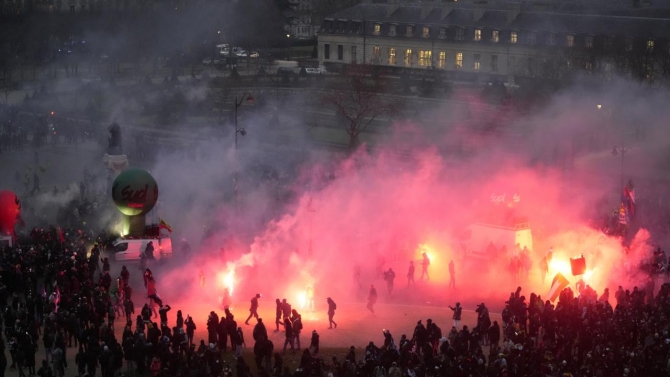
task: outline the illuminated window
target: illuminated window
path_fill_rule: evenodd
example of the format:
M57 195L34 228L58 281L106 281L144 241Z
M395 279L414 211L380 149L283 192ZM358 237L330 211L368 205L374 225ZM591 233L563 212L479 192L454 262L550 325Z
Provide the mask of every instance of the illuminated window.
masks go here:
M432 58L432 51L428 50L420 50L419 53L419 66L422 67L431 67L432 63L431 64Z
M482 30L480 29L475 29L474 32L474 41L481 41L482 35Z
M389 36L396 36L397 25L390 25L389 28Z
M447 29L448 28L442 27L439 30L439 34L438 38L441 39L446 39Z
M499 31L497 30L493 30L492 32L492 36L491 41L494 43L498 43L499 41Z
M530 32L528 35L528 43L531 45L535 45L536 43L536 33L534 32Z
M571 34L570 34L566 36L566 43L567 47L574 47L575 41L575 36Z
M424 38L428 38L430 35L430 28L428 27L423 27L422 30L422 37Z
M586 36L585 39L585 47L590 49L593 48L594 44L594 40L593 36Z
M388 53L389 65L395 65L396 63L396 48L392 47L393 48L389 48Z
M491 58L491 71L494 72L498 72L498 56L496 55L492 55Z
M373 49L373 57L374 61L378 63L380 58L380 46L374 46Z
M445 51L441 51L439 52L438 67L441 69L445 69L446 67L446 53Z
M510 43L515 44L518 42L518 33L516 31L512 31L510 34Z
M459 52L457 52L455 56L455 64L457 69L461 69L463 66L463 53Z
M373 33L375 35L379 35L381 32L381 24L374 24L374 28Z
M555 39L555 35L554 33L550 33L547 37L547 45L550 46L554 46L556 42Z
M414 27L410 25L409 24L406 28L406 37L412 37L413 35L413 33Z
M652 52L654 48L654 40L648 40L646 44L647 50L648 52Z
M479 71L481 67L481 63L480 54L474 54L474 67L473 65L474 70Z
M464 29L462 28L457 28L456 30L456 34L455 39L458 40L463 40L464 38Z
M412 50L410 49L406 49L405 54L405 62L404 60L405 66L411 66L412 64Z

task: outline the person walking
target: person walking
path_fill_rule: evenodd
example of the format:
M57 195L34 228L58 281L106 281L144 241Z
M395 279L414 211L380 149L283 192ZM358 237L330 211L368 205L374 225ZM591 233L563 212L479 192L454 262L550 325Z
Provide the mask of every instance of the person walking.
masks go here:
M250 313L249 317L246 319L245 324L249 326L249 320L253 317L254 317L258 320L259 316L257 312L259 305L258 299L262 296L260 294L256 294L251 300L251 304L250 309L249 308Z
M275 319L276 328L275 332L279 332L279 328L280 324L282 324L281 320L282 316L282 311L283 307L281 302L279 298L277 298L276 301L276 321Z
M386 280L387 286L388 296L392 295L392 294L394 287L395 272L390 268L385 272L384 273L384 279Z
M376 303L377 299L377 293L375 287L371 283L370 287L369 292L367 299L367 304L366 308L374 315L375 314L374 309L374 304Z
M421 279L423 280L425 275L427 280L431 280L430 279L428 271L428 267L430 264L430 260L425 251L422 255L423 259L422 260L422 272Z
M415 279L414 281L415 269L414 263L415 262L411 261L410 262L407 275L407 289L409 289L411 283L415 288Z
M331 299L333 298L328 297L327 299L328 307L328 311L329 325L329 329L333 329L333 324L336 329L337 327L337 323L333 320L337 307L336 303Z

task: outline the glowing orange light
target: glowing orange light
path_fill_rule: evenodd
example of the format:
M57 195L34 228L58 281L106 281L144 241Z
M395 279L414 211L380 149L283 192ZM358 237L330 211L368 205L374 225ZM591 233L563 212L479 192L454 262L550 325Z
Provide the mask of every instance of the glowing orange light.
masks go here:
M553 259L549 264L549 266L550 272L555 273L560 273L565 276L567 276L571 275L572 270L570 265L568 262L560 260Z
M234 266L229 266L226 272L221 272L218 276L221 286L228 290L231 297L234 291L235 279L235 270Z
M303 291L298 294L298 301L300 308L305 309L307 306L307 293Z
M586 282L590 281L589 280L593 275L593 270L588 270L582 275L582 279Z

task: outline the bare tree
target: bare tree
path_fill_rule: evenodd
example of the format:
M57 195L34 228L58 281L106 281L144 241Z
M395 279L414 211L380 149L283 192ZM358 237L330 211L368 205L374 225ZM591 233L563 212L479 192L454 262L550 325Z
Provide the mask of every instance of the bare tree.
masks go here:
M322 98L322 103L345 119L344 128L349 136L349 148L354 146L360 134L366 130L373 121L384 114L393 115L399 110L399 102L392 97L385 94L387 89L387 79L379 75L373 66L365 64L354 64L348 67L340 82L326 92Z

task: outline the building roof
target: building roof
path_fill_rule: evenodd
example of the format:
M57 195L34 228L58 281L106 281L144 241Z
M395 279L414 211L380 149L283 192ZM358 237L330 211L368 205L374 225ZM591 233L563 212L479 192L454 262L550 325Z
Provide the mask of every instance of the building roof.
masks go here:
M513 15L508 23L509 10L494 2L487 4L486 8L478 10L474 3L462 0L456 3L449 3L452 8L440 6L423 6L415 4L392 4L362 3L350 8L332 14L327 19L365 20L371 22L440 26L483 27L483 28L543 31L561 33L619 35L650 38L670 38L670 8L646 9L634 9L623 7L631 0L604 0L610 4L597 13L594 9L580 9L571 0L557 1L559 6L542 9L527 7L519 10L517 15ZM484 12L479 20L474 20L475 12ZM603 3L603 0L589 0L593 4Z

